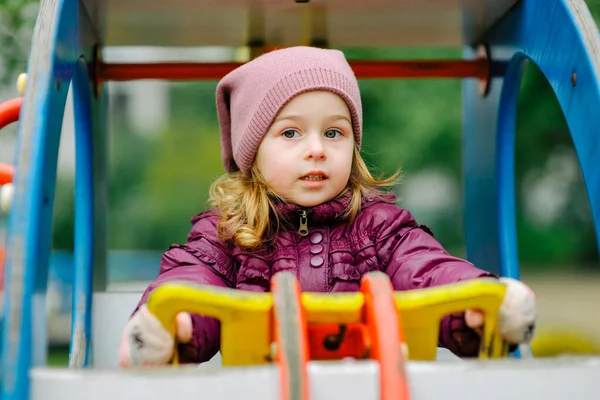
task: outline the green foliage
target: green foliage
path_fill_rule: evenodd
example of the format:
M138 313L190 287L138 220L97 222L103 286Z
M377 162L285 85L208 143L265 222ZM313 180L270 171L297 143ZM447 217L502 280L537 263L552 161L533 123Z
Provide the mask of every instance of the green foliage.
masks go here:
M155 249L164 247L167 240L184 242L190 227L189 222L190 217L203 211L207 208L206 200L210 182L225 172L221 165L220 153L214 150L219 148L219 135L213 130L204 132L196 126L177 126L167 135L163 135L157 147L161 149L144 172L139 190L129 195L122 211L116 212L117 216L110 219L116 224L129 219L137 233L135 237L123 230L123 238L116 237L112 243L114 247Z
M519 211L517 222L520 259L548 263L572 262L587 265L597 263L598 256L593 223L586 190L581 172L578 165L573 181L558 182L569 195L568 199L559 216L550 224L536 223L524 210L523 201L525 194L532 189L527 185L528 177L542 175L543 171L548 172L548 165L557 154L563 154L576 159L575 149L561 108L549 84L537 67L529 63L524 74L518 104L516 137L515 172L517 204Z
M366 161L388 174L398 169L415 170L435 166L450 168L458 179L461 159L460 140L461 120L461 95L460 82L455 80L420 80L364 80L360 81L364 112L364 142L363 151ZM344 49L349 59L409 59L432 58L460 58L460 51L456 49L385 49Z
M26 67L30 44L31 37L38 8L38 1L32 0L0 0L0 47L2 55L0 58L0 88L5 87L14 88L18 74L25 71Z

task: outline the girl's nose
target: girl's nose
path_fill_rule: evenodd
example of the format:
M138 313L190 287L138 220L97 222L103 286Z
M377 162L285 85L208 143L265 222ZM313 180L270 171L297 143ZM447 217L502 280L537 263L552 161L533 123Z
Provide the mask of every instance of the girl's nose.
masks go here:
M324 146L322 135L318 134L313 135L308 135L306 142L307 143L307 147L305 155L306 159L325 159L325 144Z

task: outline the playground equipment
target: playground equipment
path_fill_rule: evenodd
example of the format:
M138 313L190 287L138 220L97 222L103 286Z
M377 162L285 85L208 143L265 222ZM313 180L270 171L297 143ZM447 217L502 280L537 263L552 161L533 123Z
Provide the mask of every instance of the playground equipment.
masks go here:
M392 293L378 275L366 277L361 294L339 296L300 295L291 277L276 277L274 292L251 301L265 322L243 329L262 329L262 346L247 348L250 361L259 352L278 361L264 366L230 367L208 372L196 368L174 367L151 371L100 370L102 355L117 351L106 339L109 331L120 330L120 321L109 311L132 309L124 296L106 291L106 181L107 147L105 131L107 80L160 79L215 79L237 65L233 63L104 64L101 50L107 46L248 46L253 56L271 48L301 44L334 47L463 45L464 60L414 61L353 61L358 78L456 77L463 80L465 219L468 259L504 276L519 277L515 230L513 163L516 101L523 65L528 59L539 67L554 89L569 126L586 185L597 235L600 241L600 170L594 162L600 152L596 126L596 113L600 103L600 34L583 0L399 0L195 1L71 0L42 0L33 38L19 122L19 141L6 247L4 317L1 354L2 400L47 399L164 398L178 396L276 399L362 398L492 398L597 399L600 395L600 359L553 360L512 359L450 363L414 360L431 358L431 349L418 343L413 333L421 321L435 320L425 314L411 320L410 306L425 303L437 310L448 305L433 293L424 292L420 301L410 298L413 294ZM46 353L44 306L60 126L70 82L74 100L76 145L75 274L70 370L44 369ZM369 348L370 359L355 361L311 361L319 350L310 343L332 332L313 327L312 322L357 324L347 332L361 333L348 350L352 355ZM211 314L209 299L220 299L229 304L228 313L241 306L233 293L214 293L176 288L190 295L173 303ZM489 312L482 348L492 347L494 357L503 354L492 332L494 311ZM151 298L167 327L175 309L163 309L161 298L175 288L164 287ZM444 297L454 300L465 295L480 308L484 304L464 288L443 288ZM223 362L236 364L243 353L228 353L229 346L243 345L224 339ZM403 336L408 348L408 363L402 349ZM275 340L275 355L270 352L270 340ZM432 325L423 331L432 339Z

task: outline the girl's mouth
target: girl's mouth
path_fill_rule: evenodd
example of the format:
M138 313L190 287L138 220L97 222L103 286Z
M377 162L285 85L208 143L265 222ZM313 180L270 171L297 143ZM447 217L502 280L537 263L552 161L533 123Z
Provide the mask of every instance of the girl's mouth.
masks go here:
M322 175L308 175L301 178L302 180L313 181L318 181L326 179L326 177Z
M310 181L319 181L324 180L328 178L326 174L323 171L319 170L313 170L300 177L301 180Z

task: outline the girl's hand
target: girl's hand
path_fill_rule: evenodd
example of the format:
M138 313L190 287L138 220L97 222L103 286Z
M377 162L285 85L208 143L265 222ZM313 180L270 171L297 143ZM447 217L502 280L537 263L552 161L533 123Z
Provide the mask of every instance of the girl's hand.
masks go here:
M162 325L158 319L149 311L146 304L143 304L128 322L123 332L119 354L119 363L121 367L126 368L141 366L156 366L168 364L172 360L174 349L174 339ZM177 332L177 340L181 343L186 343L192 338L192 323L190 314L184 312L178 314L176 318Z
M520 344L529 342L534 337L536 317L536 306L535 295L527 285L520 281L510 278L500 278L500 281L504 283L507 287L505 297L501 305L499 312L499 325L500 333L506 341L512 344ZM469 310L465 312L465 323L471 328L477 330L483 326L483 314L477 310Z

